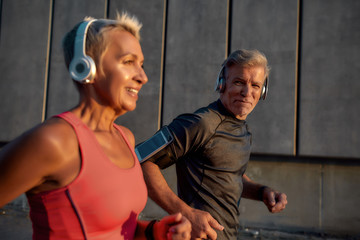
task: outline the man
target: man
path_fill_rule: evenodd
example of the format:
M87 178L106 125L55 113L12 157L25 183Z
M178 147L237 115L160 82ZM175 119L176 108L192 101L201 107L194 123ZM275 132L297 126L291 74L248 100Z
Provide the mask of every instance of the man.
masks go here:
M174 140L162 149L157 151L146 161L142 164L145 180L149 190L149 195L155 202L169 213L180 212L189 219L192 224L192 238L213 239L237 239L239 224L239 206L241 197L263 201L268 208L270 212L278 212L284 209L287 203L286 195L261 184L254 183L244 174L250 157L251 136L245 120L252 111L260 99L265 99L267 91L267 81L269 70L266 57L257 50L239 50L232 53L223 64L218 77L216 89L220 94L220 99L192 114L182 114L159 131L168 131ZM170 189L158 168L164 168L176 162L179 197Z

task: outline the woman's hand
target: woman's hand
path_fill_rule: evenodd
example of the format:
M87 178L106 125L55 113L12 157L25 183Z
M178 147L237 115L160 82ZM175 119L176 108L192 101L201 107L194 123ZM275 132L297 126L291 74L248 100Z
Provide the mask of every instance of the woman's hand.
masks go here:
M175 214L167 216L162 219L158 222L154 224L153 229L153 235L155 240L171 240L190 239L191 237L191 224L189 220L180 213Z

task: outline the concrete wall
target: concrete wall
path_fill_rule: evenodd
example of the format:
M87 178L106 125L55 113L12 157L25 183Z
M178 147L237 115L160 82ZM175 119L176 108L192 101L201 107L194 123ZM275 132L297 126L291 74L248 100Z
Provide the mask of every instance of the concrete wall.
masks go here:
M247 174L255 180L277 188L288 194L289 202L287 209L281 214L272 215L258 202L243 200L241 206L243 226L261 227L284 230L327 232L360 235L360 211L357 206L360 199L360 149L359 104L360 82L357 78L360 74L360 1L356 0L197 0L100 0L33 0L29 2L18 0L1 0L0 47L0 144L4 145L26 130L55 114L67 110L78 102L77 93L64 66L60 45L62 37L70 28L86 16L99 18L115 16L116 12L126 10L135 15L143 22L142 45L145 57L145 69L150 81L142 90L137 109L119 118L117 123L130 127L139 143L152 135L160 126L169 122L180 113L192 111L216 99L218 95L213 92L215 80L221 64L229 52L239 48L256 48L267 54L271 67L269 96L266 101L260 103L248 119L254 138L253 154ZM166 213L149 201L141 217L146 218L158 217ZM176 177L172 167L164 172L170 185L176 190ZM5 209L26 209L25 200L20 198ZM5 213L0 219L11 224Z
M286 158L270 157L254 157L247 172L248 176L257 181L262 182L281 190L287 194L289 203L283 213L277 214L268 213L265 206L259 202L243 199L241 203L241 224L245 226L251 226L255 225L260 227L276 229L286 229L292 231L319 232L323 232L331 234L346 234L359 236L360 217L357 203L360 199L360 192L357 186L360 180L360 167L357 163L351 162L344 164L340 164L330 161L324 164L324 159L309 158L295 161L290 161Z

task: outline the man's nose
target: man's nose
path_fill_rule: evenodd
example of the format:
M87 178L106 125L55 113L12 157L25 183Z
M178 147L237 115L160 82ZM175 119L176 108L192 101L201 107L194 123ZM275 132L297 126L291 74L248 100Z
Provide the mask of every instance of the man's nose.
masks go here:
M241 95L244 96L248 96L250 92L250 86L248 84L244 84L241 90Z

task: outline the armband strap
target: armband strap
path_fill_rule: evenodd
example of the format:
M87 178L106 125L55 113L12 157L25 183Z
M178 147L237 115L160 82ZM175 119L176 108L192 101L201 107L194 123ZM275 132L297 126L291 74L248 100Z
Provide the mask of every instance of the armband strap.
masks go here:
M153 227L156 222L158 222L158 220L152 220L147 226L145 230L145 235L147 240L154 240L153 231Z
M157 163L159 159L163 160L163 158L167 158L169 154L170 154L168 149L170 144L172 143L174 139L172 134L170 130L169 130L167 126L164 126L152 136L152 137L145 141L141 143L136 145L135 150L138 160L142 163L149 160L153 162L158 165Z
M263 186L259 188L258 193L258 199L261 201L265 200L263 199L263 195L265 188L269 188L267 186Z

